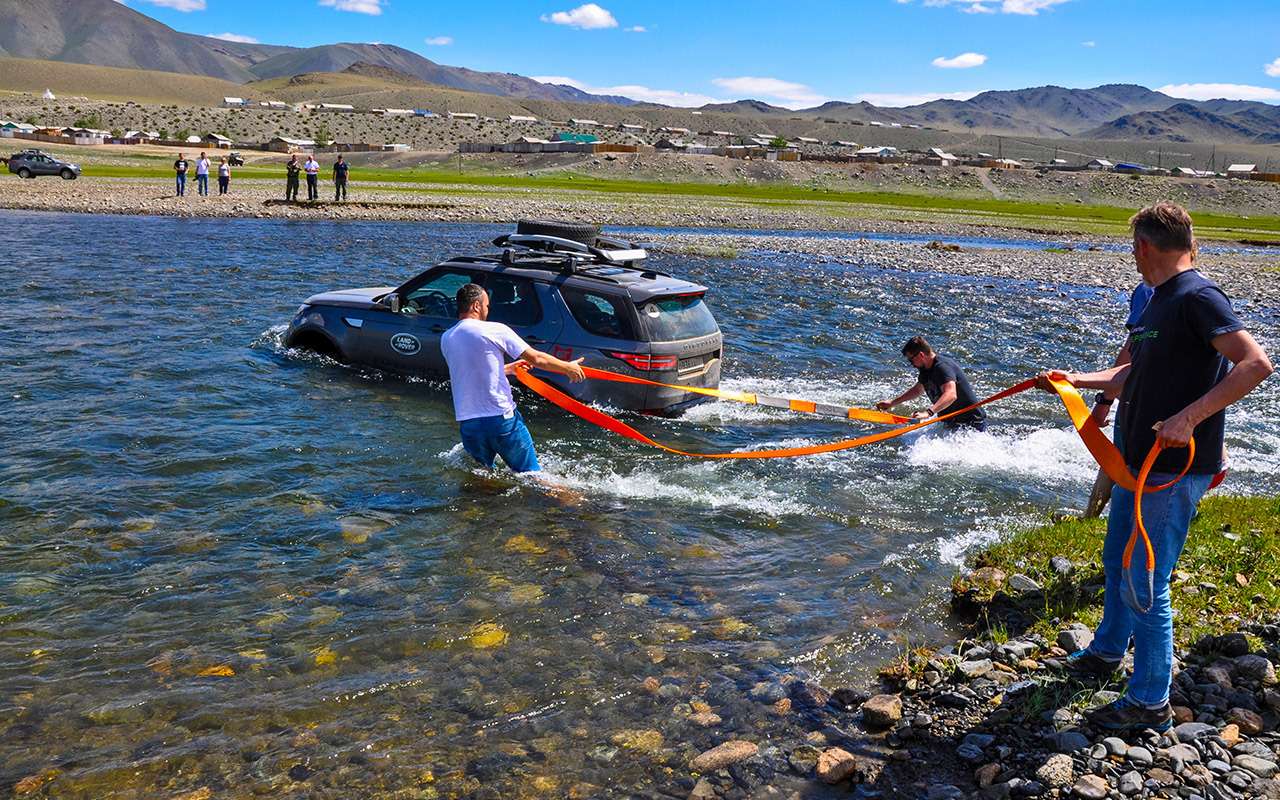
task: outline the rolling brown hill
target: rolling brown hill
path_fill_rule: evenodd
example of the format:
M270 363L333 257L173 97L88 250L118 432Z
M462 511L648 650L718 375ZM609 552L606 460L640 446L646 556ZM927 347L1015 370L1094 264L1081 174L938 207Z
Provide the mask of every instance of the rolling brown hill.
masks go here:
M240 96L245 90L241 84L210 77L153 71L65 63L30 59L0 58L0 89L40 95L47 87L61 98L69 96L85 96L100 100L129 101L140 103L166 103L192 105L220 105L224 96ZM271 95L263 94L259 99L278 99Z
M545 84L519 75L478 71L439 64L393 44L339 43L307 48L228 42L215 38L179 32L114 0L0 0L0 56L27 58L209 76L240 83L312 72L337 72L359 62L383 66L433 84L482 93L566 102L633 103L628 98L590 95L572 87Z

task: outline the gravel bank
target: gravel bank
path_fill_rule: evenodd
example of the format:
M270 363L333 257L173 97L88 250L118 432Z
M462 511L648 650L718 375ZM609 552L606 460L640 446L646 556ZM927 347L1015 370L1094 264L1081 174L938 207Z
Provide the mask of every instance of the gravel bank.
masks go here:
M896 219L869 219L834 215L830 206L820 203L773 207L711 198L602 196L598 194L441 186L428 191L406 190L403 184L352 184L350 203L327 203L332 186L322 180L320 204L282 204L283 182L233 178L231 194L218 197L214 180L209 197L198 197L191 179L185 197L174 197L169 182L138 179L24 180L0 174L0 208L67 212L198 217L385 220L508 223L527 217L589 219L608 227L636 226L777 231L822 231L881 234L894 233L933 237L997 237L1040 242L1070 251L932 247L925 244L814 236L766 236L732 232L676 233L646 237L655 245L678 252L700 253L768 250L810 254L817 260L875 264L894 268L1055 283L1063 282L1129 289L1137 278L1128 252L1097 249L1100 245L1124 243L1105 237L1011 229L975 222L943 221L925 214L895 213ZM1219 247L1202 255L1202 268L1235 298L1275 306L1280 300L1280 253Z

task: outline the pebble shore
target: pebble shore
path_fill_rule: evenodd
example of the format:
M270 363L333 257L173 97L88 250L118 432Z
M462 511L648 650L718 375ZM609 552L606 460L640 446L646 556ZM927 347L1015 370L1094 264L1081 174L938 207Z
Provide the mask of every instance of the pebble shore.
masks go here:
M1138 279L1130 256L1123 248L1099 249L1099 245L1120 243L1106 237L1000 228L977 219L966 223L895 210L895 219L863 218L834 214L828 205L819 203L772 207L713 198L673 197L602 197L598 194L512 190L491 191L447 186L425 191L387 184L353 184L349 203L330 202L332 187L322 181L320 203L284 203L279 181L233 179L231 195L217 196L214 181L211 196L199 197L191 180L185 197L174 197L169 182L137 179L24 180L0 174L0 208L66 212L193 217L510 223L521 218L588 219L606 227L633 226L709 229L705 232L660 234L648 238L650 244L676 252L736 252L744 255L755 249L806 254L828 262L871 263L887 267L1050 283L1070 283L1128 290ZM1201 257L1202 268L1234 298L1273 306L1280 298L1280 253L1222 245ZM1037 241L1068 251L939 246L852 238L747 235L733 232L754 230L907 234L934 237L990 237Z
M1276 668L1280 661L1280 618L1275 623L1252 625L1243 632L1207 637L1180 653L1171 695L1176 725L1165 734L1149 730L1123 737L1090 727L1080 710L1118 698L1122 682L1078 682L1045 663L1089 644L1093 633L1080 624L1062 628L1055 642L1033 634L996 642L988 638L966 639L926 656L912 655L898 672L886 673L884 693L870 696L850 688L826 689L797 672L752 685L747 694L783 713L804 715L812 730L805 737L762 743L730 739L707 749L690 761L691 775L680 789L688 799L835 796L781 788L784 778L798 777L864 798L922 798L926 800L1037 798L1232 800L1239 798L1280 798L1280 696ZM1040 589L1030 578L994 576L1018 602L1033 608Z

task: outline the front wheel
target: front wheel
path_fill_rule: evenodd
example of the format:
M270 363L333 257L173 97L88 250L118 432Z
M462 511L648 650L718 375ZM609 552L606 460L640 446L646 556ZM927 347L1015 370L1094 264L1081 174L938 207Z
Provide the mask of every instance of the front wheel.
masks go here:
M19 169L17 173L20 178L27 179L34 177L30 169L24 167Z
M73 170L69 169L63 169L60 173L60 177L65 180L74 180L77 176Z

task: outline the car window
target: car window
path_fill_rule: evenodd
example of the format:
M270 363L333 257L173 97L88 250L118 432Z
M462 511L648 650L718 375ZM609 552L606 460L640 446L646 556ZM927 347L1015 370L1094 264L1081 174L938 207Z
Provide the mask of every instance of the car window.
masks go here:
M515 327L535 325L542 320L542 310L532 282L526 279L496 274L488 274L484 280L484 286L490 297L489 320L506 324Z
M452 319L457 318L456 294L461 287L475 280L475 276L469 273L452 271L446 271L432 277L405 296L402 306L405 313Z
M641 306L639 315L651 341L673 341L709 335L718 331L718 326L702 296L656 297Z
M574 318L583 329L590 333L600 336L619 339L636 339L630 320L625 310L628 302L622 298L610 297L602 294L564 287L561 291L567 306Z

